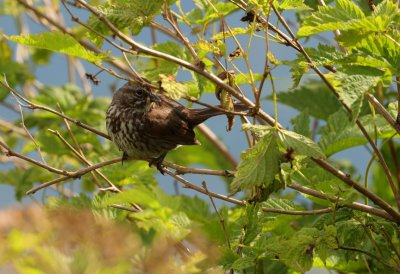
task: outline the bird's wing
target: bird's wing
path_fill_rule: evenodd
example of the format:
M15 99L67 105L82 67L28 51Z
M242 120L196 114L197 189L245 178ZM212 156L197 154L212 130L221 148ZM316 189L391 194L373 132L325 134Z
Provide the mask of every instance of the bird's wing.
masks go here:
M199 144L195 137L195 134L185 118L187 117L186 112L188 110L177 102L170 103L162 100L162 102L154 104L144 116L145 131L147 136L153 138L158 138L162 142L167 142L172 144L175 146L180 144L185 145L190 145Z

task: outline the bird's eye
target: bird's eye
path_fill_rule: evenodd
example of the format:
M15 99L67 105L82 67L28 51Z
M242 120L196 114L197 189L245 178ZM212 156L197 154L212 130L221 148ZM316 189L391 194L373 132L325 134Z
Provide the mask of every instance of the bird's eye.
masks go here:
M145 93L145 91L141 89L139 89L135 91L135 95L138 97L142 97Z

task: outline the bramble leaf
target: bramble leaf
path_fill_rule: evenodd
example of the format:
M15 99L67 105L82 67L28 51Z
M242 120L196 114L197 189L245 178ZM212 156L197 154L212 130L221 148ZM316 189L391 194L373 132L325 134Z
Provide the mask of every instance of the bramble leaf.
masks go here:
M4 35L8 40L24 45L53 51L81 58L93 63L100 65L103 59L108 56L108 53L104 54L97 54L86 49L81 45L72 37L64 33L57 31L51 32L44 32L36 34L22 35L16 35L10 36Z
M231 186L233 191L240 189L246 189L255 186L263 186L267 187L272 184L275 177L279 170L279 163L280 155L277 142L276 130L272 128L266 129L266 133L256 145L241 154L241 161L238 167L238 170L233 181Z

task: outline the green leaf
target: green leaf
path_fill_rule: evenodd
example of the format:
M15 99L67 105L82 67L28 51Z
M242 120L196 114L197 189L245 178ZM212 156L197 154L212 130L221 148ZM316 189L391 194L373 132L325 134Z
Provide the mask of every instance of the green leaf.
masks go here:
M161 208L161 204L158 200L156 195L151 189L140 186L134 188L126 190L123 192L110 196L106 199L103 200L103 205L107 206L114 204L122 204L137 203L153 209Z
M348 115L342 110L341 110L330 116L325 127L321 129L322 135L320 139L319 144L324 151L324 153L328 156L345 149L351 147L360 145L366 142L365 138L360 131L356 129L350 121Z
M280 10L312 10L312 8L311 8L304 3L304 0L276 0L274 1L275 7L276 7Z
M336 227L332 225L328 225L321 231L321 235L317 239L315 252L321 259L324 263L328 257L332 252L332 250L334 250L338 248L338 243L336 237Z
M169 76L162 74L160 74L161 87L166 91L166 95L171 98L177 100L188 96L189 94L189 88L187 85L180 82L177 82L174 76Z
M245 189L255 186L263 186L268 188L273 182L275 176L279 171L279 165L280 155L277 143L276 130L272 128L270 128L258 143L254 146L241 154L241 161L231 186L232 190Z
M247 34L247 35L253 32L254 31L253 29L249 27L245 28L235 27L237 28L233 28L229 31L221 32L214 34L211 38L211 40L222 40L233 36L233 35L237 36L238 35L242 35Z
M299 114L299 115L294 118L290 120L293 125L293 131L298 133L309 138L311 137L310 122L310 118L307 110L304 111Z
M310 139L306 137L295 132L282 129L278 131L278 138L283 144L284 148L293 148L295 154L299 155L303 155L318 158L323 158L325 157L323 153L316 143Z
M72 37L66 34L56 31L51 32L43 32L38 34L20 35L16 35L10 36L4 35L8 40L24 45L31 46L36 48L45 49L66 54L72 56L78 57L86 60L93 63L100 65L102 61L108 54L97 54L86 49L82 46Z
M352 110L352 118L354 122L357 119L361 109L364 99L364 94L376 85L380 79L380 78L376 76L358 75L352 75L336 73L334 78L341 83L338 88L340 100Z
M188 14L185 18L190 24L195 24L202 25L205 27L210 23L220 18L220 16L226 16L231 13L238 9L238 7L230 2L226 3L219 2L214 4L215 9L219 12L215 11L213 7L208 4L205 4L205 9L194 9L190 12ZM205 11L205 13L202 12ZM199 14L201 13L202 15Z
M293 210L295 209L295 205L293 201L287 199L273 198L269 198L268 200L262 203L262 205L263 207L280 209L287 210Z
M321 137L319 143L320 147L324 150L324 153L328 156L345 149L367 143L365 137L356 125L350 121L348 114L341 110L329 117L326 125L321 130ZM388 138L396 133L388 125L382 116L378 115L373 116L371 115L366 115L360 118L361 123L363 124L368 134L381 138Z
M301 37L309 36L316 33L331 30L358 30L362 32L385 32L391 24L396 24L395 19L398 13L396 4L389 0L385 0L380 3L371 15L367 16L364 13L356 4L349 0L337 0L335 7L329 6L319 7L317 12L306 18L298 32L298 36Z
M336 0L336 6L333 7L329 6L319 7L317 12L314 12L312 15L305 19L303 23L298 32L298 37L303 37L311 35L320 32L328 30L344 29L348 25L349 21L359 19L365 18L365 16L361 9L350 0Z
M243 270L247 268L249 268L255 265L255 261L256 261L254 257L250 256L245 256L247 257L242 257L233 262L233 263L231 266L231 268L237 271Z
M110 0L102 4L97 6L98 11L102 13L110 22L120 30L128 28L135 35L139 34L143 27L149 25L153 18L161 13L162 5L166 2L172 2L170 1L156 0L152 1L132 0ZM89 20L88 24L96 30L103 34L110 34L108 28L97 17L93 16Z
M329 116L337 111L341 106L337 99L327 87L325 84L319 81L308 81L301 87L289 92L280 92L277 94L278 102L288 105L300 111L307 110L310 115L320 119L326 120ZM272 97L268 97L268 99L272 99Z
M178 71L180 67L175 63L158 58L152 58L147 64L144 68L144 74L149 80L153 80L158 81L160 74L167 75L175 75ZM173 42L169 41L168 42L155 44L152 47L153 49L161 52L166 53L179 58L185 59L183 47Z
M286 248L287 250L283 255L284 260L287 265L291 267L295 270L300 272L304 272L309 270L312 266L313 260L313 253L315 246L315 238L319 231L314 228L303 228L293 236L290 243Z

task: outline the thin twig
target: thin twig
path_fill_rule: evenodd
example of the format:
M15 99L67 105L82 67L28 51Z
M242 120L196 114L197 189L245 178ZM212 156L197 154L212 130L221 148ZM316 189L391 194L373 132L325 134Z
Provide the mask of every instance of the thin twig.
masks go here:
M228 248L231 249L231 245L228 234L225 224L225 221L223 217L220 213L216 206L213 198L210 194L210 192L209 192L205 181L202 181L202 185L211 202L212 205L220 221L227 244Z
M211 130L204 124L200 124L197 128L205 137L208 141L210 141L213 145L218 151L231 165L234 169L235 169L238 164L235 158L230 152L229 150L224 143L222 143L212 130Z
M4 154L8 157L16 157L31 163L49 171L53 173L59 174L61 175L68 176L72 174L71 172L65 170L61 170L40 162L24 155L17 152L13 150L8 146L1 140L0 141L0 148L4 148L2 150Z
M350 251L354 251L357 252L362 253L370 257L380 263L381 263L388 268L392 269L393 270L398 273L400 273L400 269L396 268L392 266L388 263L382 258L377 256L374 254L364 250L354 247L347 246L343 245L339 246L339 249Z
M100 131L85 124L79 120L69 117L64 114L49 107L40 105L33 103L21 95L6 83L2 81L0 81L0 85L1 85L7 89L15 96L27 104L24 104L18 101L19 104L23 107L28 108L33 110L36 109L44 110L49 112L66 119L71 122L81 127L94 133L107 139L111 138L106 134Z
M211 197L226 201L235 204L242 206L246 206L248 202L240 200L224 195L217 193L206 191L204 189L193 184L181 177L181 176L177 175L166 168L163 168L163 172L169 175L181 183L187 188L192 189L200 193L211 196ZM299 211L293 210L286 210L282 209L270 208L262 207L262 211L266 212L282 214L291 215L310 215L323 214L331 212L332 210L331 208L312 210Z
M351 208L357 210L371 214L391 221L396 221L396 219L385 211L374 207L355 202L352 202L352 203L340 205L343 207ZM302 193L316 197L321 199L330 201L334 203L346 201L342 198L338 197L332 197L317 190L312 189L301 185L297 183L293 183L289 185L288 186L288 187L296 190Z
M27 195L32 194L39 190L47 187L54 184L70 179L74 179L79 178L84 175L90 172L99 168L119 162L121 162L122 158L123 157L120 157L101 162L88 167L74 172L68 172L68 174L63 177L44 183L34 188L33 188L26 192ZM120 191L118 189L114 189L115 193L116 192Z
M79 42L85 48L98 54L103 54L106 53L92 44L92 43L85 39L82 39L73 32L64 26L54 19L42 12L35 6L31 4L24 0L17 0L19 4L23 5L27 9L33 12L39 19L43 19L56 28L64 33L68 34ZM127 75L133 77L130 71L120 60L112 58L107 58L105 61L112 65L114 67L123 72ZM104 69L113 75L118 76L118 74L111 70L95 64L96 65Z
M215 170L205 169L191 168L178 165L170 162L164 161L163 160L163 165L170 168L174 169L176 174L179 175L188 174L200 174L209 175L220 176L231 177L235 176L233 171L225 170Z
M138 51L148 55L161 58L168 61L175 63L195 72L202 75L213 82L220 87L226 90L239 100L250 108L254 107L254 103L237 90L227 84L222 80L215 75L209 72L205 69L196 65L176 57L147 47L139 43L132 39L128 36L123 33L116 27L104 16L98 11L94 8L82 0L75 0L80 4L88 10L107 26L113 34L131 47L137 51L128 51L136 55ZM269 123L274 124L273 118L263 111L259 110L257 114Z

